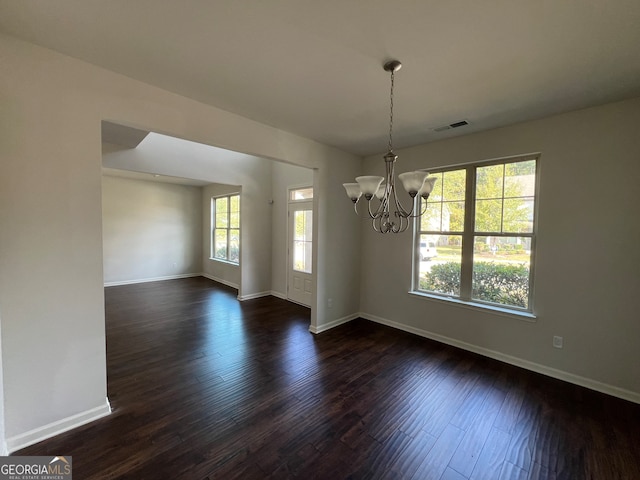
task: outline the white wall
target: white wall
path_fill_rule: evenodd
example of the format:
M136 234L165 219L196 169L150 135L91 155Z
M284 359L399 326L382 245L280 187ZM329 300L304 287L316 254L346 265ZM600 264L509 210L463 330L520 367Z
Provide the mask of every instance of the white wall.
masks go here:
M187 274L197 274L201 272L202 224L202 188L198 187L125 178L105 175L102 182L103 244L104 284L124 283Z
M411 280L411 234L392 236L375 234L367 224L363 226L361 309L368 317L397 324L403 328L477 349L500 358L640 402L640 316L635 298L640 290L640 247L640 203L637 198L640 181L640 98L398 151L398 172L541 151L540 167L539 226L535 266L536 274L534 304L537 321L533 323L409 295ZM380 171L383 164L380 156L364 159L366 172ZM564 349L552 349L552 335L564 336Z
M101 204L101 120L106 120L249 154L315 169L317 226L316 233L317 295L312 306L312 328L318 329L358 312L358 276L357 243L361 234L349 208L345 208L341 182L357 175L361 160L341 151L162 90L51 51L0 34L2 108L0 112L0 307L2 314L2 344L6 432L10 449L88 420L106 411L106 382ZM334 299L333 308L325 308L328 295ZM267 270L265 283L270 283L272 273Z
M150 133L136 148L105 154L103 163L106 167L126 169L142 172L151 172L172 176L191 178L219 184L242 186L241 245L240 272L235 266L226 266L217 261L209 259L208 251L202 258L202 271L219 279L239 286L239 298L250 298L271 291L271 209L269 202L271 195L271 161L260 157L223 150L199 143L154 133ZM210 228L207 223L202 225L205 232Z
M212 147L167 136L152 133L135 149L114 149L104 155L103 163L106 167L126 169L141 172L153 172L176 176L216 182L202 189L202 272L214 279L239 289L241 299L273 292L282 297L286 294L286 277L287 187L313 184L313 173L311 169ZM242 191L241 266L210 259L210 200L212 196L234 193Z
M286 299L287 294L288 242L287 234L288 230L288 189L292 187L307 186L312 186L313 180L313 171L308 169L274 161L272 168L272 197L273 201L272 210L272 272L271 287L273 294Z

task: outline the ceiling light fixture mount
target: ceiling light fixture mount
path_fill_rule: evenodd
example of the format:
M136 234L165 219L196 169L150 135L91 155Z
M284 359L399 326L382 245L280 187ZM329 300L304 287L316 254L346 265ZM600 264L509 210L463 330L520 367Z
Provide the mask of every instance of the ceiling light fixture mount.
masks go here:
M427 206L426 202L435 184L436 177L429 177L429 173L421 170L399 174L398 178L411 198L412 205L409 210L405 209L397 197L395 181L395 163L398 157L394 154L392 142L393 137L394 75L403 66L399 60L392 60L385 63L383 67L385 71L390 72L391 81L390 96L390 110L388 152L384 156L386 173L385 177L377 176L360 176L355 179L357 183L347 183L343 184L347 194L354 204L354 209L357 214L357 203L363 194L368 203L368 211L374 231L382 233L399 233L407 230L410 218L416 218L422 216L426 211ZM377 208L372 209L372 200L374 195L380 202ZM415 196L424 199L424 209L420 200L415 213L416 205Z

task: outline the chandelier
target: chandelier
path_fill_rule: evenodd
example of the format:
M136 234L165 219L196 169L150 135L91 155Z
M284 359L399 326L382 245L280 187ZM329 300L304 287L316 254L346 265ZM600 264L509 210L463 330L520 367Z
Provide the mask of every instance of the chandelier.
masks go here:
M402 66L400 61L394 60L384 63L384 70L390 73L391 80L390 97L390 111L388 152L384 157L386 169L386 177L376 176L360 176L355 179L357 183L343 183L347 194L354 204L354 209L357 215L357 203L363 194L368 204L368 211L374 231L382 233L398 233L407 230L410 223L409 219L422 216L426 211L427 206L426 202L434 186L437 177L430 177L428 172L420 170L398 174L398 178L411 198L412 204L409 210L403 207L396 194L395 174L394 169L397 158L393 151L392 141L393 125L393 109L394 75ZM415 213L416 203L415 199L416 195L424 200L424 209L420 200ZM377 206L371 204L375 196Z

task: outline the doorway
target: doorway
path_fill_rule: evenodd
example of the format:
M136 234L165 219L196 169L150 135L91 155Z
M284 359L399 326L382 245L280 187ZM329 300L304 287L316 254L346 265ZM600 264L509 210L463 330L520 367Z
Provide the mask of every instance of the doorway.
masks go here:
M312 302L313 286L312 254L313 250L313 187L289 188L288 215L288 258L287 281L287 298L294 302L310 307Z

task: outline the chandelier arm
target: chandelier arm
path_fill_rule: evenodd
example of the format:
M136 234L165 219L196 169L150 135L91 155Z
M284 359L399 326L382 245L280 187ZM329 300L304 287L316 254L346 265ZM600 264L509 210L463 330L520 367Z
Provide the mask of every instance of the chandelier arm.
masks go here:
M386 219L386 221L383 226L384 228L384 233L388 233L391 232L393 233L395 223L390 221L389 218L389 216L387 216Z
M394 224L393 233L399 233L404 230L403 227L403 225L406 220L404 217L400 216L398 216L399 220L399 222L400 223Z
M397 196L397 189L395 183L395 162L388 162L391 178L393 179L391 183L392 183L392 189L393 201L395 205L396 211L402 216L408 216L412 214L413 209L408 213L400 201Z
M417 218L423 216L426 212L428 207L427 202L427 200L422 197L419 197L421 205L420 210L420 212L413 215L410 215L410 218ZM422 200L424 200L424 208L422 205Z
M404 213L405 211L403 207L399 201L397 197L395 181L395 156L391 150L387 153L387 158L394 158L393 162L388 160L386 162L388 193L386 197L391 204L393 198L393 203L396 212Z
M372 221L372 226L375 232L376 231L378 233L382 233L376 226L376 221L379 219L377 218L373 218Z
M375 219L376 217L373 213L371 209L371 201L370 199L367 203L368 209L368 213L370 217L370 218Z
M390 204L392 196L395 190L395 174L394 161L389 161L386 157L392 158L395 156L389 157L389 154L393 154L390 149L389 152L385 158L386 181L385 188L385 194L383 198L386 205L386 212L390 213L391 204Z
M388 211L386 211L383 216L381 220L382 222L382 227L383 233L389 233L393 228L394 223L391 220L391 219L390 215Z
M380 217L384 210L384 198L383 198L375 211L375 214L371 209L371 201L372 200L368 201L368 211L370 218L374 219Z
M389 223L385 220L389 217L387 215L383 213L383 214L373 219L373 227L376 232L385 234L389 232Z
M413 204L410 211L407 211L397 197L396 193L394 191L394 199L396 207L397 210L402 217L410 217L413 212Z

